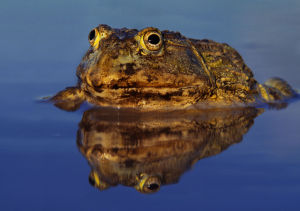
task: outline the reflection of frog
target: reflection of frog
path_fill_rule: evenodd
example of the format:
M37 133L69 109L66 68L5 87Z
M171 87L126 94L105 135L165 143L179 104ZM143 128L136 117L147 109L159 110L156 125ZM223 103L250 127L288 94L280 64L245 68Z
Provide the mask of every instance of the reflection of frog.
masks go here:
M123 109L118 110L106 108L95 108L85 112L79 125L79 129L77 135L77 143L81 152L87 159L92 169L89 177L90 183L101 190L120 184L127 186L134 187L140 192L145 193L150 193L158 191L161 185L177 183L181 175L200 159L218 154L233 144L240 142L249 129L252 125L256 116L260 114L263 110L254 108L226 109L196 110L165 112L144 112L130 111Z
M166 108L184 108L196 104L201 104L217 106L222 106L238 104L246 104L251 105L264 102L277 102L291 97L296 94L287 83L277 78L269 80L264 84L260 84L254 79L251 71L245 64L242 58L233 48L226 44L222 44L209 40L202 40L188 39L177 32L163 31L150 27L140 31L133 29L113 29L106 25L99 25L90 32L89 39L91 46L83 58L77 69L77 74L79 81L77 86L65 89L52 98L57 106L67 110L73 110L79 107L82 101L86 100L91 103L103 106L130 107L140 108L144 110Z

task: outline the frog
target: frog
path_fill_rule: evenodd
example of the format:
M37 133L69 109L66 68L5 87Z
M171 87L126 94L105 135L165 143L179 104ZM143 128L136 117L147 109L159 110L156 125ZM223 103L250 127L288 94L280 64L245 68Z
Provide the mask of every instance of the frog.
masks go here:
M113 28L105 24L101 24L91 30L88 36L90 46L77 68L76 73L78 80L77 85L64 89L49 99L58 107L65 110L77 110L84 101L97 106L103 106L133 108L144 110L177 109L191 108L196 106L215 107L240 106L250 106L264 104L278 104L299 95L284 79L276 77L270 79L263 83L257 82L251 70L245 63L240 54L232 47L225 43L220 43L207 39L194 39L185 37L180 33L167 30L162 31L153 27L148 27L141 30L124 28Z

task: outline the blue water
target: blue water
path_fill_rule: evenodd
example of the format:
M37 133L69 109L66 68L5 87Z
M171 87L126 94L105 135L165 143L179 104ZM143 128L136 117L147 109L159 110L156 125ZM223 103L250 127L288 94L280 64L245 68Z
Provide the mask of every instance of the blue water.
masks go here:
M76 133L85 109L74 112L61 111L50 104L43 104L36 102L40 97L49 95L76 83L75 70L89 45L87 38L89 32L94 26L103 23L116 27L141 28L149 26L178 31L191 38L206 38L228 43L239 51L248 65L253 71L257 80L261 82L272 76L279 76L289 81L292 86L300 88L300 1L296 0L198 1L107 1L68 1L64 0L42 1L5 1L1 2L0 15L1 30L0 41L0 94L1 98L0 129L0 210L179 210L300 210L300 176L300 101L293 103L283 110L268 110L256 118L253 125L240 143L232 145L221 153L199 161L188 171L184 173L176 184L162 186L157 193L149 195L141 194L133 188L120 185L101 191L91 186L88 181L90 167L86 159L80 152L76 144Z

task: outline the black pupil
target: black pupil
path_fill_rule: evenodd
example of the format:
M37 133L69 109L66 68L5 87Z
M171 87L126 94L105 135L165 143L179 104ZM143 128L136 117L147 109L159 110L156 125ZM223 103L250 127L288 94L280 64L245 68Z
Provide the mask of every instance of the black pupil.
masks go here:
M159 43L160 42L160 38L157 34L153 34L148 37L148 42L151 44L155 45Z
M95 37L95 30L92 30L89 34L89 40L93 40Z
M153 190L157 190L159 187L159 185L155 183L151 183L153 184L149 184L147 187L148 189Z

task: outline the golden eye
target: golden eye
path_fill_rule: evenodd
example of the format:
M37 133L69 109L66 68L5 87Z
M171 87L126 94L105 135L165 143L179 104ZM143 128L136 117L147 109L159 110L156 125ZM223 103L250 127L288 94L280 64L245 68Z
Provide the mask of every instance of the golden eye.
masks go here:
M158 31L147 31L143 37L143 41L147 49L151 51L156 51L161 49L163 43L163 39L161 33Z
M97 45L100 39L99 35L99 31L95 28L92 30L91 31L88 36L89 41L91 45L92 46L93 46Z

